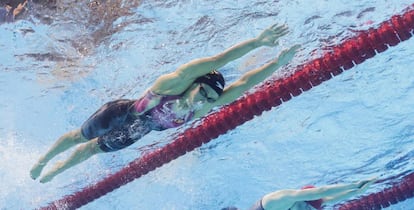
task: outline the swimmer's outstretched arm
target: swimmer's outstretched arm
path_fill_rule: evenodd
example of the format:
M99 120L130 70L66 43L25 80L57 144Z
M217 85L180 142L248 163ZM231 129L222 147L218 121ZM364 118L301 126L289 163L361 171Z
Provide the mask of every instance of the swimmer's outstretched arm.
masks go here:
M296 45L292 47L281 52L279 56L266 64L260 67L247 72L238 80L231 84L225 88L223 93L215 102L203 104L205 105L199 109L194 113L194 117L197 118L203 116L209 112L213 107L224 105L232 102L241 96L246 91L252 88L253 86L258 84L263 81L279 68L289 63L292 59L301 45Z
M159 77L151 88L153 91L164 94L173 95L180 94L186 90L193 82L197 78L221 67L232 61L241 57L251 51L259 47L266 46L272 47L278 45L278 39L288 33L288 29L286 25L274 25L263 31L258 37L240 43L233 46L221 53L214 56L196 59L182 65L174 72Z
M375 183L376 179L377 178L370 178L372 179L363 180L354 183L352 184L356 185L354 189L349 190L337 193L338 194L333 194L329 196L325 196L323 199L324 203L333 203L341 201L363 193L368 189L371 184Z
M215 105L223 105L231 102L235 100L239 97L246 91L250 90L254 86L262 82L278 69L283 66L289 63L293 58L297 52L301 45L294 45L294 46L281 52L279 56L261 67L247 72L238 80L231 84L226 88L225 88L224 92L221 97L217 100Z
M347 184L340 184L330 185L314 188L305 189L299 190L282 190L267 194L262 199L262 204L265 209L271 209L275 208L282 209L283 207L290 208L295 202L302 201L310 201L314 200L323 199L324 203L328 201L333 201L328 198L335 198L341 200L348 198L359 193L363 193L376 179L369 179Z

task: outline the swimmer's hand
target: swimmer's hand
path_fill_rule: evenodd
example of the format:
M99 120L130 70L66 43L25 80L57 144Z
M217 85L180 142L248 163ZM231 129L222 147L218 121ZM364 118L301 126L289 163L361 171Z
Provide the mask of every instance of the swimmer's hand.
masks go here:
M295 45L290 48L282 51L277 57L270 61L268 65L276 65L279 67L283 66L289 63L293 58L301 46L299 45Z
M356 190L360 193L365 192L371 185L377 181L377 178L373 177L374 178L371 178L364 180L359 181L354 183Z
M256 38L257 42L260 46L268 46L272 47L278 45L278 39L283 36L287 34L289 31L288 32L288 27L285 25L278 25L276 24L266 29Z
M294 45L294 46L286 50L282 51L276 60L280 66L286 65L287 64L292 60L294 56L297 53L298 49L302 46L298 45Z

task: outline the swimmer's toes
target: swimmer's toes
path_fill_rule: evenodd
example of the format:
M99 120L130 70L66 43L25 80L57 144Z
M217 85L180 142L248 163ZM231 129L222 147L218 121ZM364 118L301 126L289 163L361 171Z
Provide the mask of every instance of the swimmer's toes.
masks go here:
M39 177L40 173L40 170L33 169L30 171L30 175L33 180L35 180Z
M30 175L33 180L36 180L40 175L42 171L45 164L36 164L30 171Z
M55 176L51 175L47 175L43 176L40 180L39 179L40 183L45 183L50 182L53 178Z
M30 176L33 180L35 180L39 177L31 173Z

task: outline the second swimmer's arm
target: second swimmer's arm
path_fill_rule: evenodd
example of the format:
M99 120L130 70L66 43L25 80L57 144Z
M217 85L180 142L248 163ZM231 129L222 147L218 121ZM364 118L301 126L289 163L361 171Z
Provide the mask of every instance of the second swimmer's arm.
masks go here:
M314 200L323 199L324 203L331 200L325 198L331 198L332 196L338 199L345 199L357 193L363 193L371 184L375 182L375 177L370 179L364 180L348 184L338 184L330 185L314 188L299 190L282 190L267 194L262 199L262 204L265 209L272 209L276 207L285 206L292 206L295 202L302 201L310 201Z
M278 43L278 39L288 33L287 26L284 25L280 26L275 25L265 30L257 37L240 43L233 46L221 53L214 56L196 59L180 66L175 72L161 76L155 83L151 89L159 93L168 94L180 94L190 86L196 78L206 74L223 66L230 62L239 58L251 51L262 46L276 46Z
M347 191L345 191L335 194L330 195L323 198L325 204L326 203L335 203L349 198L358 194L364 193L368 188L370 186L376 181L376 178L369 178L371 179L363 180L353 183L357 186L355 188Z

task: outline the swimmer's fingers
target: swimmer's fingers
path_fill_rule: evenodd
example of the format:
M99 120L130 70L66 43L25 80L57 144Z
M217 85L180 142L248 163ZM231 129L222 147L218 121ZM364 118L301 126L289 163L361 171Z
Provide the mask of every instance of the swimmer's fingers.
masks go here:
M274 33L273 36L273 44L276 45L278 44L278 40L279 38L284 36L290 32L287 30L282 30L284 31L279 31Z
M289 28L288 27L286 24L278 25L280 24L275 24L271 26L270 25L269 29L275 31L285 30Z
M284 25L275 25L277 24L274 25L271 27L270 28L274 33L279 34L285 34L288 32L288 28L287 25L283 24Z
M276 37L274 43L276 45L278 45L278 40L279 38L284 36L290 32L287 30L281 32L277 34L276 33Z
M356 183L357 186L356 187L359 192L363 192L367 190L371 185L377 181L377 178L373 177L375 178L365 179L367 180L362 180Z
M278 43L278 39L283 36L289 33L288 27L285 25L278 25L276 24L272 26L263 31L257 38L261 45L266 46L276 46Z
M377 181L377 179L378 178L374 177L366 180L361 181L361 186L360 184L359 188L363 189L361 188L365 188L369 186Z
M294 45L294 46L286 50L282 51L277 59L280 65L282 66L288 64L293 58L301 46L299 45Z
M295 54L301 46L302 45L295 45L290 48L285 50L284 49L281 53L281 57L283 54L283 56L288 55Z
M296 52L301 48L301 47L302 46L298 44L293 46L289 49Z
M273 36L278 38L287 34L288 32L289 34L289 30L287 26L288 25L274 25L272 26L268 29L267 30L269 35Z

